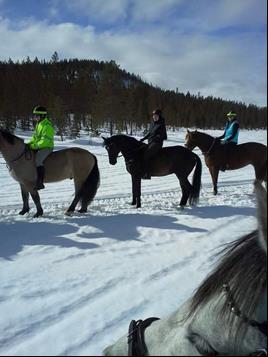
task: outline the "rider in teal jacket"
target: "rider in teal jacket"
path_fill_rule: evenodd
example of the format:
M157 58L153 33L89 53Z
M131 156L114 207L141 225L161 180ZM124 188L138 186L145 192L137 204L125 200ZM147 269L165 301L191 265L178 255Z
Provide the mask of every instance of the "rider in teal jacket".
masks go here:
M238 143L239 127L239 122L238 122L236 113L232 111L230 111L227 115L228 120L226 124L225 130L223 135L217 138L222 139L223 144L224 143L228 143L233 142L231 143L237 144Z
M226 170L226 164L228 160L228 157L233 149L234 146L238 144L239 128L239 123L237 119L237 115L234 111L230 111L227 115L228 120L226 124L225 130L223 135L217 138L221 139L221 142L224 146L225 157L225 161L222 165L221 170L224 171Z

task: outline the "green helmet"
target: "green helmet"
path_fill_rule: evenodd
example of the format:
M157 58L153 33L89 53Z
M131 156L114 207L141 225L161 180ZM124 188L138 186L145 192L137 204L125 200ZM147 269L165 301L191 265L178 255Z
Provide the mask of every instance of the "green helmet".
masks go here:
M45 107L41 106L36 106L33 110L33 114L38 115L47 115L47 111Z
M235 113L235 112L231 111L227 113L227 117L234 117L238 115Z

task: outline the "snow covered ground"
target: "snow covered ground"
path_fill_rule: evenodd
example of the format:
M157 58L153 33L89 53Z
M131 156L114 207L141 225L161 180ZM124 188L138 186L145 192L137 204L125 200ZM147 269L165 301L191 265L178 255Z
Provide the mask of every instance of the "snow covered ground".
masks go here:
M255 211L255 201L252 184L255 175L251 166L238 170L219 174L219 196L212 196L212 186L207 167L203 164L201 200L198 206L180 211L177 206L182 193L175 175L142 181L142 208L137 210L129 205L131 198L130 176L125 169L122 157L115 166L109 165L107 154L103 147L101 138L92 138L89 143L86 136L76 140L56 141L56 149L72 146L77 146L88 149L97 156L101 177L101 183L98 193L87 214L75 214L71 217L64 216L64 210L71 201L73 193L73 182L69 180L47 185L47 189L40 192L45 215L37 220L32 217L35 211L32 201L30 214L22 217L17 214L22 205L18 184L10 178L1 156L0 164L0 355L101 355L103 349L128 331L129 320L154 316L165 317L179 307L189 296L211 269L215 260L213 256L219 246L251 231L256 228ZM240 142L255 141L266 144L266 131L241 131ZM185 130L168 133L169 140L164 145L184 145ZM213 135L219 135L222 131L207 131ZM202 155L197 148L196 153Z

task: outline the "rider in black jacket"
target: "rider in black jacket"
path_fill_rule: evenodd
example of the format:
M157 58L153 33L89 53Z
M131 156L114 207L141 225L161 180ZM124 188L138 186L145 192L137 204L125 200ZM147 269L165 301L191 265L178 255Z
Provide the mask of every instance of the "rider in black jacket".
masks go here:
M166 131L165 120L160 109L157 109L153 111L153 121L151 124L148 133L139 141L143 141L147 139L148 139L148 147L144 155L144 168L145 172L143 177L141 177L145 179L149 179L151 178L149 174L147 169L148 165L148 161L153 157L159 152L163 145L163 141L167 139L167 135Z

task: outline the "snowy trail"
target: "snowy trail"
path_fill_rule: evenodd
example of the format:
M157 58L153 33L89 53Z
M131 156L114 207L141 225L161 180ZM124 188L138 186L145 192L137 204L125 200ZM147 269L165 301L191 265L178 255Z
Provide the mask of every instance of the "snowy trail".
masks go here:
M137 210L129 205L131 198L130 178L125 169L123 160L119 159L117 165L110 166L100 139L93 139L89 148L98 158L101 175L101 186L87 214L83 215L76 213L70 217L64 216L64 211L73 196L73 182L68 180L48 185L41 195L45 215L39 219L32 218L35 211L32 204L30 213L23 218L17 214L21 206L19 185L10 178L4 165L0 165L0 317L0 355L101 355L102 349L127 332L129 320L153 316L164 317L173 311L191 295L193 291L211 269L215 260L212 255L219 250L219 246L249 232L256 227L255 216L255 201L252 184L254 177L253 169L249 167L220 175L219 196L213 196L211 181L207 168L203 164L202 189L199 206L187 207L182 211L178 208L181 192L176 177L155 178L142 183L142 208ZM72 146L89 147L84 138L75 141L57 142L57 147ZM168 145L183 144L184 133L169 133ZM253 140L266 143L266 131L255 131ZM252 131L242 131L241 141L251 141Z

